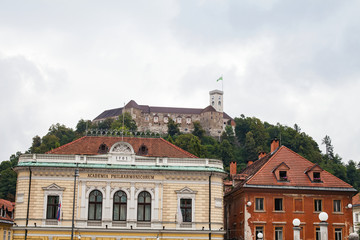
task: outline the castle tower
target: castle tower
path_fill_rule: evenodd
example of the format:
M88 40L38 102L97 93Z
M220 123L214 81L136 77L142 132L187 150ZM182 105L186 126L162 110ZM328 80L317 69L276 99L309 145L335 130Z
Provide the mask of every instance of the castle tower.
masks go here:
M210 105L215 108L215 110L219 112L223 112L223 91L218 90L214 90L209 92L210 96Z

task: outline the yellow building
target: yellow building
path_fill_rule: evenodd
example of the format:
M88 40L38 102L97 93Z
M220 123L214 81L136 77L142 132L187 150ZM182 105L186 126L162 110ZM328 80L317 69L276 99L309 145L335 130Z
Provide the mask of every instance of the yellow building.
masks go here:
M11 227L13 226L14 208L14 203L7 200L1 199L0 200L0 240L10 240L12 235L12 231Z
M13 239L42 239L51 240L70 239L73 231L73 237L78 239L95 240L111 239L115 240L178 239L223 239L223 193L222 180L225 175L222 160L204 159L198 158L191 154L160 138L92 137L87 136L53 150L46 154L22 155L15 170L18 174L15 221L16 225L13 229ZM72 219L75 225L72 229Z

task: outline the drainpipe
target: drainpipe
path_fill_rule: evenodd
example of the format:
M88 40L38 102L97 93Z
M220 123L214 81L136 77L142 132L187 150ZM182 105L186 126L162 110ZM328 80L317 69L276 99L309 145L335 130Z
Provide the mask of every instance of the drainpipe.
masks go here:
M71 237L71 240L73 240L74 232L74 221L75 205L75 200L76 190L75 192L76 188L76 179L79 175L79 170L80 169L76 168L74 174L74 185L73 202L72 219Z
M209 176L209 240L211 240L211 181L212 171Z
M29 186L28 195L27 210L26 222L25 235L25 240L27 240L27 235L28 231L27 226L28 228L29 212L30 199L31 189L32 173L30 166L29 168L29 174L30 172L29 179Z

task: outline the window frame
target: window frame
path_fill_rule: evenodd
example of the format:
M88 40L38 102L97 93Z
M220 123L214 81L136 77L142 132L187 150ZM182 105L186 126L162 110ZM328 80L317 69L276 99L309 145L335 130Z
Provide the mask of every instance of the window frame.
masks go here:
M102 219L102 215L103 211L102 206L103 208L103 193L98 189L94 189L89 193L88 198L88 220L91 221L101 221ZM101 199L101 201L97 201L97 196L99 195L95 195L95 201L91 201L91 194L96 193L96 192L100 193ZM91 204L92 205L94 205L93 211L94 211L93 219L90 219ZM100 209L100 218L98 219L96 214L99 207Z
M127 219L127 205L128 197L126 192L122 190L119 190L115 192L113 196L113 215L112 220L115 221L126 221ZM119 202L115 201L116 195L119 193L121 193L125 195L125 202L122 202L122 197L118 197L120 198L120 201ZM119 219L115 219L115 207L118 206L119 211L118 218ZM122 211L123 208L125 212L125 219L121 219ZM121 206L125 206L124 208Z
M281 226L275 226L274 229L274 239L277 240L283 240L284 238L284 228ZM281 233L281 237L276 235L278 234L277 233L281 232L279 233ZM277 231L280 229L282 231Z
M279 170L279 181L288 181L287 171L281 170Z
M341 228L335 228L334 231L334 240L343 240L343 229ZM340 236L337 235L340 234Z
M144 190L145 191L141 191L137 196L137 221L142 222L151 222L152 210L152 197L150 193L148 191ZM148 195L150 198L150 202L146 202L147 196L144 196L144 202L140 202L139 200L142 194ZM143 206L143 208L141 218L139 218L139 212L140 214L139 207L139 206ZM149 218L147 218L146 213L147 208L150 211Z
M341 202L343 202L339 199L334 199L333 202L333 213L342 213L342 206Z
M180 208L182 216L183 222L190 223L192 222L192 199L190 198L180 198ZM189 201L184 204L186 206L183 206L182 201ZM188 211L188 215L187 213ZM190 215L189 213L190 211Z
M47 195L46 213L46 219L50 220L54 220L57 219L57 215L59 208L60 201L60 197L57 195L49 195L51 194ZM53 203L49 203L50 199L50 198L55 199L55 202ZM49 207L51 207L53 208L51 212L51 216L49 216Z
M265 212L265 198L263 197L255 197L255 211L260 212ZM260 207L261 206L263 208L257 208ZM258 202L259 201L261 202ZM260 203L260 206L259 205Z
M313 204L314 202L314 212L322 212L323 208L323 200L321 199L314 199ZM318 210L319 206L319 204L317 204L317 202L320 203L320 210Z
M255 240L260 240L257 236L257 235L260 231L263 235L263 238L261 239L265 239L265 227L263 226L255 226L254 233L255 231ZM260 230L258 232L258 229L262 229Z
M284 202L282 197L275 197L274 200L274 212L284 212ZM276 200L281 200L281 209L276 209Z

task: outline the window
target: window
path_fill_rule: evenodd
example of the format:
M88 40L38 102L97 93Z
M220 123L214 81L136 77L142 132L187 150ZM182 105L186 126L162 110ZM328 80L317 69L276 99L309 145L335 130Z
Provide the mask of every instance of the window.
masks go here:
M59 206L59 196L48 196L47 199L47 208L46 219L57 219L57 214Z
M335 240L342 240L343 239L342 236L342 229L340 228L335 228Z
M169 121L168 117L164 117L164 123L168 123L168 119Z
M359 213L355 214L355 222L359 222L359 214L357 214Z
M158 123L158 116L154 116L154 123Z
M264 210L264 198L255 198L255 210L262 211Z
M186 117L186 122L187 124L191 124L191 118L189 116L187 119Z
M0 216L2 217L6 217L2 215L5 213L4 212L3 206L0 210Z
M183 222L192 222L192 199L180 199L180 207L183 219Z
M126 221L127 211L127 196L125 192L121 191L117 191L114 195L113 200L113 220L116 221Z
M285 171L279 171L280 182L281 181L287 181L287 172Z
M3 237L3 239L6 239L6 230L4 230Z
M275 211L283 211L283 199L281 198L275 198L274 201L275 205L274 207Z
M147 115L145 118L145 121L149 121L149 117Z
M11 240L11 233L12 232L8 231L8 240Z
M218 105L221 106L221 101L218 101Z
M140 221L150 221L151 219L151 196L149 192L143 191L138 196L138 203L137 216L137 220Z
M263 227L256 226L258 227L255 228L255 232L256 236L255 235L256 239L257 240L261 238L258 238L258 233L260 233L264 234L263 229ZM261 239L266 239L264 237L265 237L264 235L263 238Z
M316 240L321 240L320 228L316 228L316 233L315 231L316 236Z
M334 200L333 203L333 211L336 212L341 212L341 200Z
M321 212L322 210L322 200L316 199L314 201L314 211L317 212Z
M316 182L321 182L320 173L321 172L313 172L313 181Z
M102 194L99 190L95 190L91 192L89 196L89 205L88 220L101 220L102 218Z
M181 123L182 120L181 117L177 117L177 123Z
M275 227L275 240L282 240L283 238L283 228L281 227Z

